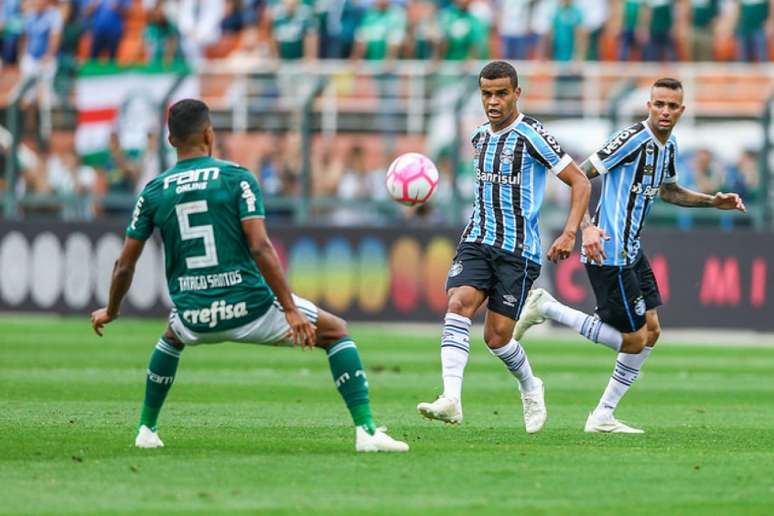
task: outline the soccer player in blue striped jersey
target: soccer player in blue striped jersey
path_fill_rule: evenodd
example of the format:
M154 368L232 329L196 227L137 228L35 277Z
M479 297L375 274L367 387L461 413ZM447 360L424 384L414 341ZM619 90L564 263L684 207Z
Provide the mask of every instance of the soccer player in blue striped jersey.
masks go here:
M541 246L538 219L547 175L555 175L572 189L571 207L564 230L549 249L547 257L554 262L567 258L574 247L577 229L588 206L591 184L575 163L538 121L519 112L517 102L521 93L516 70L508 63L498 61L487 64L479 74L480 95L488 122L475 130L472 137L476 186L473 211L460 241L446 283L448 304L441 344L443 393L433 402L419 404L417 410L426 417L451 423L462 422L461 390L464 369L468 359L471 318L488 299L484 333L484 339L489 349L517 379L522 400L525 428L530 434L539 431L546 421L543 382L533 374L526 352L512 336L527 294L541 269ZM599 233L589 233L592 238L599 238Z
M585 249L582 257L597 301L596 316L588 315L561 304L540 288L530 293L522 319L516 327L515 337L520 338L529 327L549 318L573 328L586 338L619 351L612 376L597 407L588 417L585 428L587 432L643 433L641 429L631 427L616 419L613 413L623 396L636 379L644 362L657 342L661 331L657 309L662 303L656 279L640 244L640 235L645 219L658 195L666 202L685 207L712 207L723 210L747 211L739 196L733 193L704 194L686 189L677 183L677 143L672 131L685 109L681 82L670 78L661 78L653 84L647 106L649 113L647 120L635 124L619 132L599 150L582 163L581 168L589 178L603 176L602 192L593 220L587 214L582 224L584 236L595 231L601 238Z

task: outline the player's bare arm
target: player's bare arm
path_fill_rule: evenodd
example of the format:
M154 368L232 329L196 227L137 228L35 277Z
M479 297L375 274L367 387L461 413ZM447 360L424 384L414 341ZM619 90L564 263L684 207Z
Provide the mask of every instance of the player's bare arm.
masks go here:
M571 188L571 202L570 211L563 232L554 242L546 255L551 262L556 263L569 257L574 247L578 228L588 208L591 188L589 180L573 161L556 176Z
M664 183L660 189L660 195L663 200L668 203L683 207L711 207L722 210L737 210L741 212L746 212L746 207L737 193L725 193L719 192L713 195L705 194L688 189L676 183Z
M579 167L581 171L585 174L588 179L592 179L600 175L599 171L596 168L591 162L590 159L586 159L581 163Z
M315 327L299 310L293 300L291 292L281 268L279 259L266 231L264 219L259 218L252 218L241 221L242 227L251 253L261 273L281 304L290 327L290 331L294 344L300 344L302 348L314 346L316 341L315 332Z
M108 302L107 306L94 311L91 316L92 327L97 335L102 336L103 326L118 318L121 303L130 287L134 276L135 267L144 247L145 241L126 237L122 251L113 268Z

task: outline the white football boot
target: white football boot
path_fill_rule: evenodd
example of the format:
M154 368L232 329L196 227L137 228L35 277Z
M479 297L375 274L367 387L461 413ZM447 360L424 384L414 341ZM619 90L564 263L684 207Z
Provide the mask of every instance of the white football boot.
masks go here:
M437 420L452 424L462 423L463 417L463 413L460 401L440 395L434 402L422 402L417 405L417 409L420 414L429 419Z
M588 417L583 431L591 433L619 433L640 434L644 433L644 430L628 426L614 417L612 413L599 414L593 411Z
M142 425L138 431L135 442L135 446L139 448L157 448L164 447L163 443L160 439L157 432L152 431L149 427Z
M521 394L523 409L524 423L527 433L538 433L543 427L547 418L547 411L544 396L544 385L541 379L536 377L535 379L540 385L532 390Z
M529 328L535 325L541 324L547 320L541 307L545 304L556 300L548 292L540 288L536 288L531 290L527 297L526 301L514 330L513 338L519 342Z
M386 429L381 427L376 429L373 435L370 434L363 428L359 426L356 429L356 441L355 448L357 452L405 452L409 451L409 445L404 442L396 440L385 433Z

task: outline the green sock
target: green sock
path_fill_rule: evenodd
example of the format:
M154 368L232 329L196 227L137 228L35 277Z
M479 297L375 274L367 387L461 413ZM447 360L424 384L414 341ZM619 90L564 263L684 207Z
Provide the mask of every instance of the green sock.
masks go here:
M364 427L367 432L371 434L375 433L375 426L368 398L368 382L354 341L349 337L343 337L327 350L329 362L334 381L350 412L355 425Z
M167 394L173 383L181 352L182 351L170 345L162 336L151 355L147 373L145 397L141 413L140 424L148 427L156 432L158 417Z

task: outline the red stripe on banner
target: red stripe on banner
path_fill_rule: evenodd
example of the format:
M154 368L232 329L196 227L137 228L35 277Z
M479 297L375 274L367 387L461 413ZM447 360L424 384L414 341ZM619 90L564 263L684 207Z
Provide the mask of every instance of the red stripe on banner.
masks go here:
M87 110L82 110L78 112L78 124L86 123L105 122L113 121L118 115L118 108L103 108L105 109Z

